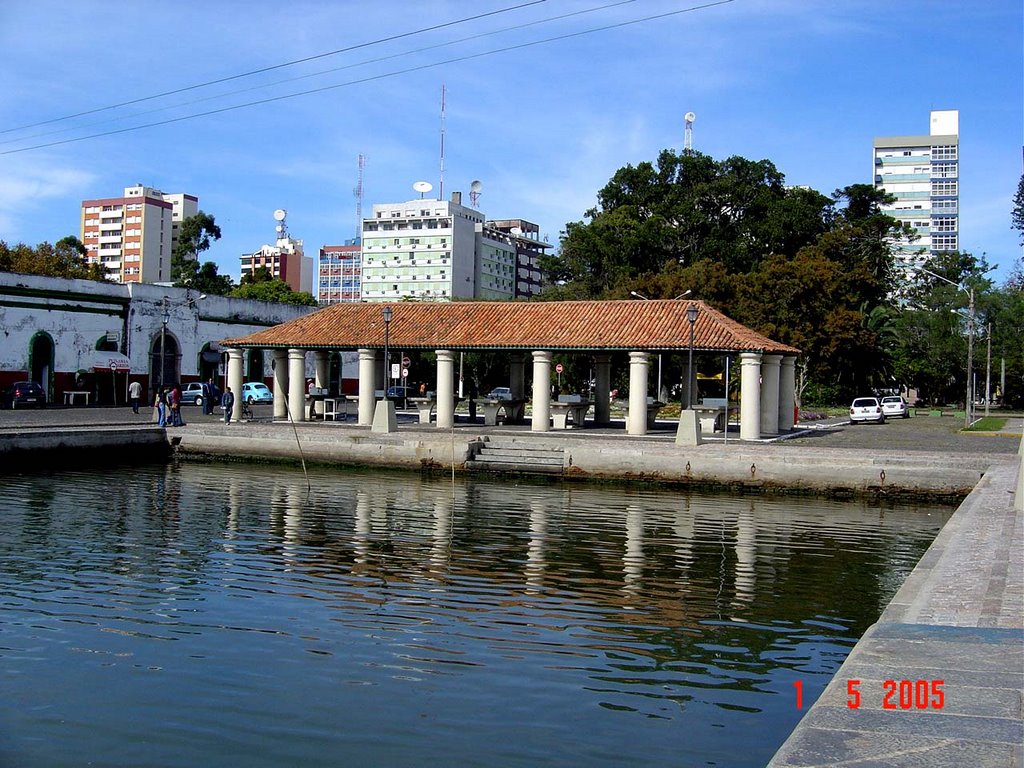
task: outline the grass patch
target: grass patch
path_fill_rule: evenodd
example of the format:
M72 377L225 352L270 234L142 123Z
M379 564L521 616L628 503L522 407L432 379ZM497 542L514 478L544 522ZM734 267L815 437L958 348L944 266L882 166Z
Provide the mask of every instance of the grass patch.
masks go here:
M996 417L991 416L987 417L983 417L965 431L987 432L1000 431L1004 426L1007 419L1004 417Z

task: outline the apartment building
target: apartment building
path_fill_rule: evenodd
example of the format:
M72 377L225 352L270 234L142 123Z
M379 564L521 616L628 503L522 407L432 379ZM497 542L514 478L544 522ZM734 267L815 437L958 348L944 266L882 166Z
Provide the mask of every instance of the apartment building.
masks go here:
M325 245L320 249L317 263L316 298L320 304L325 305L343 302L359 302L362 298L361 291L362 279L361 246L359 239L355 239L340 245Z
M912 227L918 238L913 241L904 239L894 244L897 257L908 262L920 263L939 253L959 250L959 110L940 110L930 112L930 132L926 135L897 136L875 138L873 146L874 185L896 197L895 203L883 207L884 212Z
M170 281L171 255L177 242L177 230L182 220L198 213L198 198L185 193L166 194L155 188L139 184L125 189L121 197L84 200L81 205L80 238L86 248L86 261L107 266L109 278L122 283L135 282L153 283Z
M304 254L303 241L292 238L289 234L286 221L287 213L284 209L278 209L273 213L276 224L276 241L274 245L264 245L254 253L244 254L240 257L241 275L243 277L254 272L258 267L266 267L274 278L278 278L286 283L295 291L313 292L313 259Z
M540 265L540 258L551 245L540 240L539 225L521 219L487 220L486 227L495 232L501 233L516 250L516 268L514 294L516 298L529 297L540 293L542 286L542 275Z

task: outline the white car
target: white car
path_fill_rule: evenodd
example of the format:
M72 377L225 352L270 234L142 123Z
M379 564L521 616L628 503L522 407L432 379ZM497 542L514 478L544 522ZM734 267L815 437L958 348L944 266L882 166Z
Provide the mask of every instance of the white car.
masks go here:
M900 396L886 396L881 399L881 405L883 413L886 417L890 417L909 418L909 411L906 401Z
M855 398L850 408L850 423L873 421L879 423L885 423L885 416L878 398L874 397Z

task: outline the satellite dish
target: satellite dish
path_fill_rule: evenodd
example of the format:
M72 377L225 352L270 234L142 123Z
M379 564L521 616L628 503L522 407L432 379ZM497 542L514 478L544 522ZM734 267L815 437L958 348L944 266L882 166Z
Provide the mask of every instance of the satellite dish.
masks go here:
M471 182L470 189L472 193L479 193L482 189L482 184L480 180L475 180Z
M278 221L283 221L286 217L287 212L283 209L276 209L273 214L274 219Z
M284 230L284 229L283 225L280 225L280 224L276 226L276 230L278 233L282 233Z
M689 123L693 123L696 119L696 115L693 111L688 111L684 116L684 120Z
M422 194L430 191L434 188L431 183L426 181L418 181L413 184L413 189L418 192Z

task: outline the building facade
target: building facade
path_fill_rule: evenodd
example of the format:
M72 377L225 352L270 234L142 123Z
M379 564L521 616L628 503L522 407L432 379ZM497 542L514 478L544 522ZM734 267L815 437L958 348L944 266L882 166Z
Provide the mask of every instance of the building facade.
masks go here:
M942 110L930 112L930 132L926 135L883 137L875 138L873 145L874 187L883 189L896 198L895 202L883 207L883 212L910 226L919 238L913 241L904 239L894 244L897 257L909 263L921 263L940 253L959 250L959 110Z
M171 281L171 256L177 241L177 231L182 220L198 213L198 198L184 193L166 194L157 189L139 184L125 189L122 197L83 200L81 205L80 238L87 250L86 258L89 263L101 264L107 268L109 278L122 283L138 282L151 283Z
M361 245L358 238L343 245L325 245L320 249L317 263L316 298L321 305L325 305L343 302L357 302L362 300L362 278Z
M539 259L551 245L540 240L539 225L520 219L505 219L503 220L489 220L486 224L488 228L505 236L516 251L516 262L514 295L516 298L529 297L540 293L542 286L542 276Z

